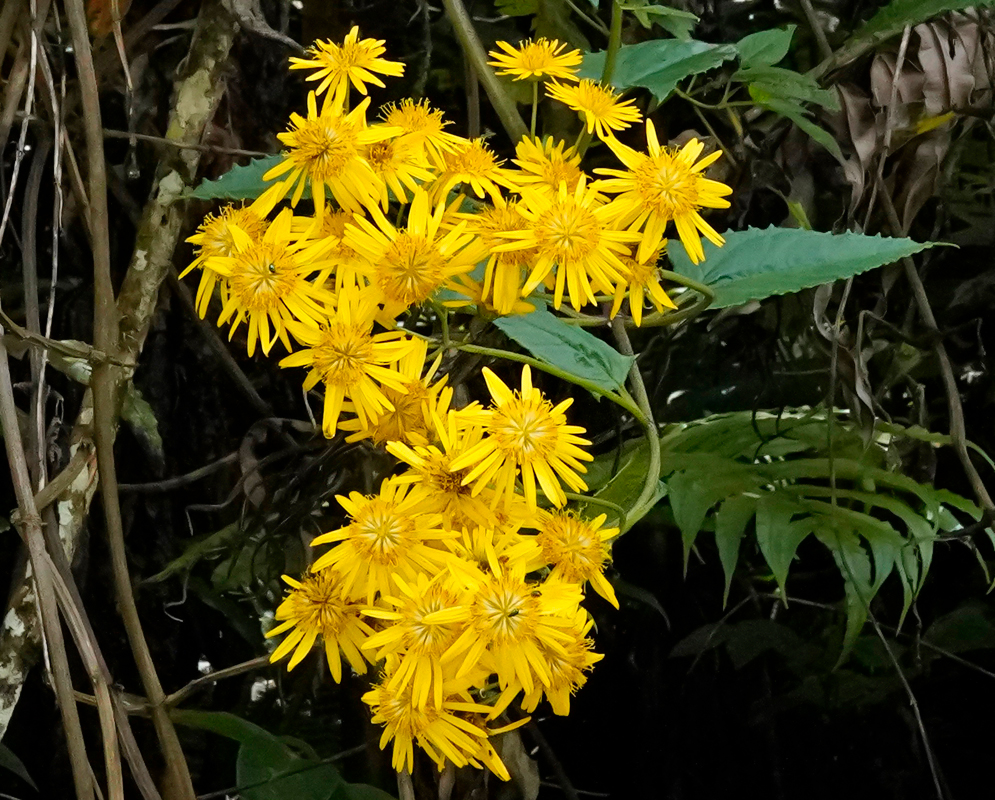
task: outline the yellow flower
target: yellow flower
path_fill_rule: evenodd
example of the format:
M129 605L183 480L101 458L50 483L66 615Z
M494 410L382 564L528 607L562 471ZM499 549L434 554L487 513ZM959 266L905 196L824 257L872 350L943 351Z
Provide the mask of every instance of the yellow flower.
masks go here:
M523 367L521 392L513 392L487 367L482 370L493 400L489 416L484 424L485 438L452 462L450 469L455 472L472 467L461 482L465 485L472 484L476 495L494 480L498 499L513 494L516 477L521 473L525 497L530 509L536 509L536 481L549 501L558 507L566 504L566 498L560 483L561 479L575 492L586 491L587 486L577 473L587 471L581 461L590 461L594 458L578 446L591 444L576 434L585 433L584 428L567 424L565 412L573 402L571 397L554 406L532 384L529 365Z
M504 52L490 50L489 55L494 59L489 65L499 68L497 74L511 76L516 80L530 79L535 80L545 77L575 80L575 76L582 61L582 53L576 49L565 52L567 45L558 41L541 38L535 41L529 40L522 43L516 48L503 41L495 42Z
M502 575L487 575L485 580L474 587L469 626L442 657L444 665L463 657L456 675L457 679L468 673L486 653L490 657L502 691L515 683L530 693L537 684L550 685L549 670L539 648L544 645L555 650L565 636L560 629L570 626L582 598L580 587L549 579L542 584L526 581L520 572L505 571Z
M445 120L441 110L432 109L427 100L416 101L407 97L396 104L392 103L381 108L381 117L388 126L399 128L402 132L403 139L433 161L438 161L442 152L451 152L467 145L467 140L444 130L451 123Z
M197 267L203 269L196 296L196 307L201 318L205 317L215 286L223 276L206 266L208 259L215 257L228 257L236 253L236 243L259 242L270 224L251 207L238 208L229 204L217 214L207 214L195 233L185 241L196 246L195 257L189 266L178 276L182 279Z
M561 183L566 183L568 192L573 192L584 173L580 167L580 156L562 140L554 144L553 137L548 137L544 140L523 138L516 147L517 158L512 161L524 172L516 176L515 180L521 186L553 194L557 193Z
M516 495L520 503L516 522L510 525L499 522L496 526L464 528L461 538L452 543L454 551L461 559L450 564L452 573L466 576L472 582L484 582L488 574L500 576L506 571L525 574L539 570L546 566L546 562L542 560L541 549L534 535L518 534L518 528L525 524L533 524L534 515L528 509L522 498Z
M395 77L403 76L405 64L385 60L379 57L385 53L384 40L366 39L360 40L358 27L354 26L341 45L328 41L318 41L307 51L311 58L290 58L291 69L312 69L317 71L307 76L306 81L321 81L315 91L316 95L330 90L326 98L326 104L331 98L340 103L346 99L350 83L363 95L367 94L366 83L384 88L384 83L372 73Z
M410 773L414 766L413 746L415 741L442 770L449 759L457 768L470 764L479 768L482 763L503 780L511 779L506 768L487 741L489 735L498 733L468 720L469 714L488 714L490 707L472 702L466 691L444 691L442 704L438 707L430 705L419 707L413 700L413 687L409 684L403 690L391 691L383 680L361 698L373 711L372 722L386 726L379 742L382 750L393 740L392 765L397 772L405 769Z
M395 369L404 384L403 392L384 385L383 392L393 408L383 412L364 429L358 419L342 421L339 426L342 430L356 431L345 440L351 442L368 438L380 446L395 441L416 445L427 445L434 436L433 414L437 408L447 409L453 391L446 388L447 376L433 383L431 379L435 374L441 361L441 355L425 370L428 343L425 339L411 338L412 347L399 361ZM343 408L347 411L353 411L352 402L345 402Z
M440 515L423 512L424 498L422 491L400 482L389 479L384 481L378 495L364 496L357 492L335 497L349 515L351 522L341 529L320 535L311 541L314 546L330 542L340 542L315 562L311 570L332 569L343 577L343 591L351 598L364 597L369 606L377 595L392 595L398 585L393 577L414 580L419 571L434 574L452 558L451 554L428 545L434 540L451 538L452 534L442 531Z
M370 211L374 222L357 216L355 225L346 225L345 242L371 263L370 282L380 293L385 314L393 318L410 306L423 302L453 276L470 271L482 255L472 235L465 232L466 224L462 223L450 230L440 230L446 210L444 202L439 202L433 210L426 192L419 188L414 191L405 228L395 228L378 209Z
M289 352L292 348L287 333L287 325L295 320L315 326L325 319L335 299L331 294L307 280L322 264L305 257L302 252L309 242L293 235L293 213L285 208L265 231L261 239L255 240L231 222L228 227L236 243L228 256L217 255L208 257L204 266L226 278L221 285L222 310L218 320L219 327L234 316L229 339L243 320L248 320L247 350L251 357L259 340L263 350L267 355L278 337Z
M304 390L308 391L320 381L326 385L322 427L326 438L334 437L344 401L349 399L362 427L369 427L371 421L393 406L384 393L384 386L399 392L406 390L404 376L386 365L397 364L413 346L402 332L372 333L374 318L379 310L374 292L345 286L339 293L335 314L323 326L294 325L294 337L309 347L284 358L280 363L281 367L309 366L310 370L304 382Z
M479 427L461 426L459 413L450 410L447 414L434 414L433 435L442 445L410 446L397 440L387 443L387 451L411 468L395 479L416 485L425 490L426 509L442 515L444 527L448 530L460 530L464 527L476 526L493 527L499 522L485 500L494 496L485 489L483 497L462 481L470 470L452 470L452 463L479 443L482 433Z
M616 286L614 301L610 315L613 319L618 314L627 291L629 296L630 313L637 326L641 325L644 302L647 293L650 301L659 313L665 308L674 309L676 305L667 294L661 285L658 263L661 254L666 245L666 240L663 240L663 247L650 253L644 262L628 256L620 257L628 270L628 278Z
M481 138L472 140L452 151L441 152L438 162L439 173L433 191L433 195L437 202L443 202L453 188L460 184L470 189L477 198L489 197L496 204L501 203L501 191L499 186L514 190L517 186L512 172L501 167L502 163L487 146Z
M420 183L427 183L434 180L434 175L416 163L417 152L414 144L401 138L376 142L367 146L365 150L365 157L378 179L381 207L386 212L390 200L388 189L393 193L395 199L402 203L408 203L408 191L413 192L418 189Z
M396 692L403 691L410 682L413 689L412 699L415 706L423 710L430 698L437 709L442 707L444 682L440 658L461 634L470 615L471 596L442 572L431 579L421 573L410 585L396 574L393 579L401 591L397 597L383 596L381 602L393 606L393 610L381 607L365 609L365 615L387 622L389 626L365 641L364 648L375 651L377 660L396 654L400 656L399 664L386 681L386 688Z
M548 96L565 104L584 118L588 133L595 133L604 140L612 130L622 130L641 120L641 114L632 101L621 101L613 90L602 86L593 80L585 79L574 85L566 85L554 81L547 89Z
M699 263L704 257L699 232L719 247L725 241L699 214L699 208L728 208L731 204L723 198L732 192L726 184L703 177L702 171L722 155L719 149L698 161L705 144L693 138L680 150L661 147L652 121L646 120L646 130L649 155L634 150L612 138L605 141L628 170L600 169L594 171L614 177L598 182L598 189L619 195L607 206L619 219L619 223L633 230L644 230L636 258L642 261L661 245L667 224L672 220L692 262Z
M377 176L364 156L366 146L399 135L399 129L383 126L367 127L365 114L369 103L368 97L347 115L338 101L325 104L319 115L313 91L307 98L308 113L306 118L292 112L290 130L277 136L289 148L282 161L264 174L263 179L268 181L290 172L289 176L281 184L283 197L293 190L291 202L295 207L303 195L304 187L309 184L318 218L324 214L326 187L340 207L356 213L364 207L376 207L380 194Z
M553 565L553 573L567 581L582 584L589 581L597 593L618 608L618 602L613 588L603 575L604 565L610 561L610 550L606 542L619 534L619 528L601 528L606 519L605 513L592 520L585 520L570 512L545 513L536 539L541 548L544 562Z
M521 291L524 297L545 280L555 268L554 308L560 308L566 290L573 308L579 310L583 305L597 303L594 292L614 294L616 284L628 276L627 269L620 256L629 253L626 243L636 241L641 237L637 233L617 230L600 194L582 177L571 193L563 182L555 195L549 195L526 189L516 208L526 221L525 229L503 231L500 236L511 241L492 248L492 253L534 248L536 252L530 273Z
M341 210L332 210L325 213L320 219L296 217L305 225L306 235L315 237L313 243L303 251L303 257L321 261L326 265L315 280L317 285L325 286L329 279L333 279L326 288L336 293L344 286L365 287L365 281L360 279L360 274L366 271L358 254L344 242L345 225L353 221L354 216L352 212Z
M284 621L266 633L267 638L292 630L271 655L270 661L275 663L294 650L287 669L293 669L310 651L319 637L324 645L328 665L335 683L341 682L342 674L340 651L358 674L366 674L366 664L361 648L374 631L361 617L362 604L351 602L344 596L341 579L333 573L326 572L297 581L285 575L282 579L293 588L275 612L275 619Z

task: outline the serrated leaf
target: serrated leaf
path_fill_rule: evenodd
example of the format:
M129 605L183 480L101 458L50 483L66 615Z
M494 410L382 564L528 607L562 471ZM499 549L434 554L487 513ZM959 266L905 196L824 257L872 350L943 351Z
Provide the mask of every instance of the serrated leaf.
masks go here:
M283 155L275 154L267 157L252 160L248 165L236 165L216 180L204 180L196 188L184 193L183 197L187 198L207 200L214 199L241 200L252 200L257 198L268 188L273 185L274 181L263 181L263 175L283 160ZM303 196L306 200L310 198L310 188L306 186Z
M568 324L544 309L538 309L534 312L521 316L500 317L494 321L495 326L542 361L591 382L608 391L616 391L622 388L634 359L621 354L586 330Z
M750 96L759 103L767 104L772 100L809 102L833 111L838 111L840 107L838 98L835 92L821 88L813 78L792 70L771 66L757 66L740 69L732 76L732 80L749 84Z
M715 513L715 535L717 547L725 578L723 606L727 604L732 580L738 560L740 547L747 525L756 512L756 498L740 495L724 501Z
M995 0L894 0L879 11L853 35L852 40L869 40L882 41L891 36L900 34L906 26L913 26L939 15L953 11L962 11L968 8L979 8L995 6Z
M751 34L741 39L735 46L738 52L742 67L755 67L770 66L779 62L787 55L796 26L792 24L783 29L771 29Z
M654 21L676 38L682 41L689 41L691 31L699 20L698 16L690 12L661 5L649 4L644 0L630 0L629 3L621 4L621 8L631 12L644 28L650 29Z
M736 57L737 51L734 45L716 45L694 40L684 41L665 39L659 39L632 45L624 45L619 49L612 82L613 86L619 89L638 87L649 89L660 102L666 99L682 79L716 68L726 61ZM586 53L580 72L580 77L599 79L603 71L606 52Z
M851 233L835 234L797 229L775 228L759 229L751 228L745 231L726 233L724 246L717 247L704 240L705 260L697 265L692 264L683 247L673 243L669 251L675 271L708 285L717 294L711 308L721 308L743 304L750 301L793 292L856 275L868 270L888 264L932 246L935 243L921 243L905 238L892 238Z
M756 516L756 534L758 545L780 588L784 592L788 571L800 544L812 531L812 520L806 517L792 522L792 517L798 510L797 506L776 494L765 494L757 501Z
M145 438L152 450L161 458L163 453L163 444L158 428L158 423L151 405L145 399L133 383L129 383L126 389L121 410L121 418L129 424L135 431Z

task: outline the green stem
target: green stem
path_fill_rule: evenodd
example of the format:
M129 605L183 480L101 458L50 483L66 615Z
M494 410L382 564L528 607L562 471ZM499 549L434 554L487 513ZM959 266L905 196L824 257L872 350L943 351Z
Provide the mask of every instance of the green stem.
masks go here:
M610 87L616 64L618 52L621 45L622 23L623 11L620 3L616 0L612 4L612 14L607 53L601 78L601 84L606 87Z
M537 79L533 81L533 87L532 108L530 132L530 141L535 139L536 135L538 99L538 89L539 81Z
M572 374L540 360L521 354L503 350L470 344L455 344L455 349L465 352L498 358L525 364L585 389L597 397L603 397L617 404L634 416L642 424L646 424L645 417L641 408L624 390L618 393L607 390L597 384Z
M615 503L593 495L589 496L568 492L564 492L565 497L569 500L585 504L595 505L610 509L616 512L619 516L619 521L620 527L624 527L627 516L626 510L621 506Z
M628 519L638 520L648 512L654 503L661 470L661 452L660 439L647 393L637 363L633 362L629 374L629 380L635 400L641 413L636 418L644 426L649 450L649 463L642 490L631 510L624 525L619 527L624 534L629 528ZM625 355L635 356L622 317L615 317L611 326L620 352Z
M505 129L512 141L517 142L528 134L514 101L505 91L492 68L487 64L487 56L474 28L471 18L461 0L442 0L446 13L456 33L462 49L477 75Z

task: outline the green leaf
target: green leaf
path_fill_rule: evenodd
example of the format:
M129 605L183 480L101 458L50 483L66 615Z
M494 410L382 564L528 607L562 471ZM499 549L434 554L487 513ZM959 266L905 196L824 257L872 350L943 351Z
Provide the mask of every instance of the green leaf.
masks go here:
M960 607L934 621L923 635L924 642L952 653L961 653L984 649L995 649L995 626L987 609L979 604L971 603Z
M376 787L365 784L356 784L342 783L332 797L332 800L396 800L394 796Z
M751 96L759 105L792 121L811 138L827 150L842 164L845 160L838 144L832 135L809 118L807 110L796 101L777 98L772 96L761 87L757 85L751 85L749 89Z
M133 383L129 382L126 388L121 410L121 418L129 424L135 432L144 437L150 447L160 458L163 454L163 443L158 428L158 424L153 409Z
M850 232L839 234L782 228L752 229L725 234L725 245L719 248L704 240L705 261L696 265L692 264L683 247L674 244L668 249L676 272L711 286L716 295L712 309L740 305L750 301L793 292L856 275L868 270L888 264L932 246L934 243L919 243L910 239L869 236Z
M971 7L978 8L995 6L995 0L894 0L879 11L853 35L852 40L871 40L880 41L901 33L906 26L914 26L933 17L952 11L961 11Z
M4 744L0 742L0 768L12 772L33 788L37 792L39 790L20 758Z
M539 0L496 0L495 5L496 10L502 15L512 17L526 16L534 14L538 11L539 5Z
M630 2L621 5L621 9L630 11L637 19L643 27L649 29L655 21L676 38L682 41L689 41L691 31L699 20L698 16L690 12L665 6L648 4L645 0L630 0Z
M245 200L257 199L267 188L273 185L274 181L263 181L263 175L283 160L283 156L279 154L252 160L247 166L236 165L216 180L205 180L195 189L187 191L182 197L207 200L212 199ZM310 189L306 186L303 197L310 199Z
M732 76L732 80L749 84L750 95L756 102L766 105L772 100L790 101L794 100L813 103L835 112L840 109L838 97L835 92L821 88L815 80L808 76L791 70L772 66L759 66L740 69Z
M223 551L230 542L237 537L241 530L238 523L233 523L215 532L198 537L191 541L181 555L166 565L162 571L144 580L143 583L155 583L160 582L176 574L189 570L199 561L215 552Z
M808 518L792 521L793 515L799 511L798 507L785 498L775 494L765 494L757 501L756 516L756 536L761 552L771 569L780 588L784 590L789 569L799 545L812 531L812 520Z
M743 67L755 67L770 66L780 61L787 55L796 26L792 24L783 29L774 29L762 31L748 35L735 44L741 63Z
M735 58L738 53L734 45L714 45L695 40L686 41L659 39L632 45L624 45L619 49L612 84L617 89L640 87L649 89L659 102L665 100L683 79L718 67L725 61ZM581 77L599 79L604 68L605 52L585 54L580 73Z
M270 743L283 747L279 739L261 727L230 712L179 709L170 711L170 718L177 724L208 731L243 744L255 744L260 746Z
M715 537L720 560L725 576L725 583L723 599L723 606L727 605L732 580L738 560L741 542L745 535L746 526L756 513L756 499L745 495L741 495L727 499L722 503L715 515Z
M648 448L644 446L636 449L622 459L618 473L613 477L595 493L595 497L618 505L627 510L631 510L642 491L648 466ZM621 521L611 509L592 504L590 510L596 513L606 513L612 525ZM654 504L667 494L667 485L660 481L652 504ZM629 515L625 519L628 528L640 518ZM645 510L649 511L652 506L648 505Z
M634 359L619 353L612 347L584 329L567 324L558 317L543 309L538 309L534 312L526 315L497 318L494 323L507 336L525 348L541 361L595 384L608 391L616 391L622 388Z

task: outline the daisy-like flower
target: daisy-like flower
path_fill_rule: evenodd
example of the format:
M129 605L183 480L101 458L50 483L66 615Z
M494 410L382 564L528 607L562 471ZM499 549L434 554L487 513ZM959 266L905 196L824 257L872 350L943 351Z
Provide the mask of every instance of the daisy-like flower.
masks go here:
M394 407L384 393L384 386L403 393L406 385L404 376L388 366L398 363L412 347L412 341L399 331L373 334L374 319L379 309L374 291L345 286L338 294L336 311L324 325L294 325L293 335L307 347L281 360L280 367L308 366L310 370L304 382L304 390L309 391L319 382L324 382L325 390L322 428L326 438L334 437L344 401L349 399L362 427L369 427L371 421Z
M230 257L235 253L237 242L245 247L247 242L257 242L261 240L269 224L265 217L260 215L251 207L239 208L228 204L216 214L208 214L194 234L185 241L196 246L194 261L178 276L182 278L198 267L202 269L201 277L196 296L196 307L201 318L205 317L215 286L222 276L207 266L207 261L214 257Z
M438 161L441 157L441 153L454 151L467 145L467 140L462 137L446 132L444 128L452 123L444 119L442 110L432 109L427 100L415 100L407 97L396 104L392 103L381 108L381 117L386 125L401 129L403 140L413 146L431 161Z
M434 414L433 435L440 445L410 446L398 440L387 443L387 450L411 469L397 477L397 480L416 485L425 490L427 509L442 515L445 529L458 531L465 527L482 526L492 528L499 523L488 501L494 496L486 489L479 491L463 483L469 469L453 470L452 463L480 443L482 432L479 426L463 426L459 424L460 414L450 410L447 414Z
M350 598L365 598L368 605L372 605L377 594L392 596L398 585L393 579L397 575L410 581L415 580L419 571L435 574L453 557L445 551L429 546L430 542L453 537L441 529L441 516L423 511L425 498L422 491L395 480L388 479L383 482L378 495L364 496L358 492L335 498L350 516L350 523L341 529L320 535L311 541L313 546L331 542L340 543L320 557L312 567L313 572L329 568L342 576L343 590Z
M502 161L498 159L482 139L477 138L454 150L441 153L438 162L439 173L433 188L433 196L437 202L443 202L454 187L461 184L471 190L475 196L482 199L488 197L496 204L501 203L501 186L513 190L517 189L514 173L501 167Z
M455 552L461 559L451 564L452 573L465 575L471 583L480 583L486 580L487 574L500 576L506 571L518 574L526 574L543 568L548 563L542 560L541 549L535 536L518 533L518 528L527 522L531 525L534 514L529 512L525 503L521 502L518 524L470 528L464 528L461 538L452 543Z
M289 148L283 160L264 174L263 179L268 181L290 172L289 177L280 183L283 197L292 191L291 205L296 206L303 194L305 187L309 184L317 216L324 215L326 187L342 209L357 212L364 207L376 207L380 197L378 178L364 155L366 146L397 136L401 130L385 126L367 126L366 115L369 97L347 114L340 101L327 102L319 114L314 93L310 92L307 99L307 117L292 112L290 130L277 136Z
M580 167L580 156L562 140L557 143L551 136L542 141L538 138L531 140L526 137L521 140L516 147L516 158L513 162L523 171L514 178L520 186L552 194L558 192L561 183L565 183L568 191L573 192L584 173Z
M576 112L585 120L587 133L597 133L599 138L604 139L611 135L611 131L622 130L641 120L641 114L632 101L621 101L618 94L597 82L589 79L585 79L572 86L554 81L547 87L547 95L553 99L563 103Z
M461 223L449 230L441 229L446 210L445 202L440 202L433 208L425 191L419 188L414 191L405 228L395 228L378 209L371 211L374 222L357 216L355 225L346 225L345 241L371 264L370 282L380 293L385 315L394 317L409 306L423 302L452 277L472 270L482 254L472 235L466 232L466 223Z
M412 445L427 445L434 437L433 413L440 407L445 414L452 395L451 389L446 388L447 377L443 376L439 381L431 382L442 359L441 355L425 370L428 344L424 339L412 338L412 348L396 364L396 371L404 382L404 391L398 391L388 386L383 387L384 393L393 408L385 411L363 428L358 419L341 421L339 427L343 430L356 432L347 437L346 441L353 442L368 438L378 445L385 445L389 442L397 441ZM343 408L347 411L353 411L351 402L345 402Z
M402 203L408 203L408 192L415 192L420 185L434 180L434 175L416 162L417 148L413 142L407 141L403 137L380 141L367 146L365 150L365 157L378 179L381 207L386 212L390 198L388 188L393 194L395 199Z
M498 306L491 290L484 284L467 275L457 276L457 284L448 287L460 297L442 301L442 305L448 308L460 309L470 307L474 307L478 313L484 316L524 315L536 311L536 306L529 302L520 298L516 292L512 303ZM520 276L521 268L519 268L519 280L515 282L517 287L520 282Z
M578 493L588 488L577 472L587 472L583 462L594 458L580 447L591 443L577 435L585 432L584 428L567 424L565 412L573 402L571 397L554 406L532 385L530 368L525 364L522 374L521 392L513 392L487 367L482 370L494 403L484 424L485 438L451 462L450 469L455 472L471 468L462 481L466 485L473 485L475 494L480 493L493 479L498 500L513 493L516 479L520 471L526 500L530 509L536 509L536 482L545 496L557 507L565 506L566 500L561 481Z
M556 649L564 638L570 637L561 630L571 625L582 597L579 586L548 580L541 584L525 580L521 573L506 571L500 575L490 575L474 588L469 626L442 657L444 665L462 659L456 674L457 679L468 673L486 653L490 656L502 691L515 683L531 693L538 682L544 686L550 683L549 669L541 655L540 646Z
M396 596L383 596L380 601L394 609L379 607L365 609L365 615L387 622L388 626L365 642L364 647L369 651L375 651L377 660L396 654L400 656L399 664L386 680L386 687L393 692L403 691L409 683L413 686L412 700L416 707L424 709L430 698L437 709L442 707L444 684L441 656L461 634L470 615L471 598L465 589L458 586L443 572L432 579L421 573L410 585L396 574L394 580L401 592Z
M227 226L234 239L234 245L228 256L217 255L206 258L205 267L226 278L221 284L222 310L218 320L219 327L234 317L229 338L243 321L248 321L247 350L251 357L258 341L267 355L278 338L288 350L292 349L286 327L295 320L315 326L327 316L334 301L331 294L308 280L309 276L321 267L321 263L305 257L302 253L309 243L293 234L293 213L285 208L265 231L261 239L254 240L236 224L231 223Z
M621 259L627 268L628 278L616 286L614 301L610 315L613 319L618 313L628 292L630 313L637 326L641 325L644 302L647 297L659 313L666 309L675 309L676 305L667 294L660 283L659 259L666 245L665 239L664 246L651 252L644 262L625 255Z
M553 573L560 576L566 581L581 584L590 582L595 591L618 609L618 602L613 588L603 575L604 565L610 561L610 549L607 542L620 534L618 528L601 528L607 518L604 513L592 520L585 520L568 511L549 513L541 512L543 519L536 539L541 548L544 562L553 565Z
M721 156L720 149L700 159L705 144L693 138L679 150L661 147L652 121L646 120L646 131L649 154L640 153L612 138L605 141L628 170L598 169L597 173L613 176L598 182L599 189L617 195L608 207L619 219L619 224L644 232L637 254L637 260L645 261L651 252L660 247L667 224L672 220L692 262L699 263L704 257L699 232L717 246L724 244L724 239L700 215L699 208L727 208L731 205L724 197L732 192L730 186L704 177L703 170Z
M621 257L629 253L628 243L639 240L639 233L618 230L599 193L582 177L571 193L563 182L554 196L526 189L516 208L526 221L525 229L503 231L500 236L510 241L494 248L495 253L533 248L536 252L530 273L522 289L522 295L526 296L549 276L555 268L554 308L560 308L565 291L574 309L597 302L594 292L614 294L616 284L629 276Z
M287 668L292 669L308 654L319 639L323 643L330 672L336 683L341 682L342 674L341 652L358 674L365 674L367 666L361 648L374 632L361 616L362 604L349 601L344 594L341 578L332 571L305 577L301 582L284 575L283 580L292 588L275 613L275 619L283 622L266 633L267 638L292 631L271 654L270 661L274 663L294 651Z
M478 213L461 215L467 222L468 230L477 236L487 256L481 295L485 303L491 303L498 314L527 313L520 303L524 269L530 268L538 256L538 248L507 250L495 249L507 242L503 235L510 231L527 231L528 222L519 212L515 203L502 202L483 209Z
M382 750L393 740L392 763L394 770L412 772L414 764L413 743L417 743L442 770L449 759L457 768L471 764L479 768L482 764L503 780L509 780L510 776L500 759L487 741L488 737L507 729L490 731L481 725L470 722L469 715L490 713L491 708L471 701L467 691L444 691L442 704L438 707L432 705L418 706L413 700L413 687L409 684L403 690L391 691L383 680L370 691L363 695L362 700L373 709L372 722L386 726L379 742Z
M306 51L310 58L291 57L291 69L308 69L316 71L306 77L306 81L321 81L315 91L319 95L327 90L326 103L333 99L341 104L346 99L350 83L364 96L368 94L366 84L384 88L384 83L373 73L393 77L401 77L404 72L404 63L386 61L380 57L386 52L383 40L359 39L359 28L354 25L341 45L330 41L318 41Z
M559 41L542 38L535 41L528 40L520 44L517 48L504 41L495 42L501 51L490 51L489 55L493 58L488 64L498 68L497 75L511 76L516 80L537 80L548 77L569 80L576 80L575 76L582 61L582 53L577 49L566 51L568 45Z
M345 225L353 221L354 216L352 212L341 210L329 210L319 219L298 217L306 236L313 237L313 243L306 248L302 256L323 262L325 266L319 273L315 283L337 293L344 286L365 286L365 281L361 280L360 273L366 270L357 269L357 264L361 262L359 255L344 242Z

